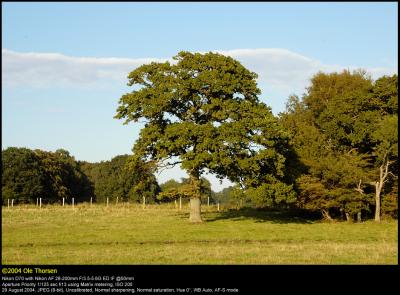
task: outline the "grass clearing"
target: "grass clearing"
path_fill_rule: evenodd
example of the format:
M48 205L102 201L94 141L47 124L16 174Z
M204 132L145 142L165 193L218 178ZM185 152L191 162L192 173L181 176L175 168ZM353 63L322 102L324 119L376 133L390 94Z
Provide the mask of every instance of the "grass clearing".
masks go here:
M398 221L384 221L379 224L372 221L351 224L346 222L328 223L286 216L277 212L265 212L247 209L217 212L214 207L203 206L203 218L206 222L199 224L190 224L188 220L189 212L186 206L180 211L172 205L148 205L144 210L140 204L121 204L109 206L80 204L74 207L46 206L41 209L34 206L18 206L2 209L2 264L197 264L398 264Z

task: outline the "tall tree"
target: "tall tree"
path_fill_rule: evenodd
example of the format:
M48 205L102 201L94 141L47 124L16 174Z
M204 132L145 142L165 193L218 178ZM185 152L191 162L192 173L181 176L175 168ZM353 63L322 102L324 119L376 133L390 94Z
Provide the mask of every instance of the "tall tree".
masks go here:
M385 187L385 184L391 184L387 190L389 199L392 194L389 192L397 190L398 172L398 75L384 76L378 79L374 84L370 98L374 107L373 111L377 114L371 137L372 144L371 145L375 166L378 168L377 175L372 183L375 187L375 221L381 221L381 207L382 201L381 194ZM391 177L394 181L389 181ZM391 202L393 204L397 204L397 202ZM390 204L390 202L385 202L386 204Z
M385 185L388 181L390 176L397 178L396 171L398 169L392 170L398 160L398 119L397 115L387 115L382 117L379 121L372 136L375 144L373 152L376 164L379 168L379 175L372 184L375 186L375 221L381 222L381 194Z
M155 167L173 166L179 164L188 173L192 189L190 197L191 211L189 221L194 222L201 222L201 175L207 170L221 178L227 177L232 181L242 183L248 186L256 185L263 181L267 174L283 177L285 165L284 148L285 134L277 123L269 107L258 100L259 90L256 83L256 74L249 71L237 61L229 57L214 53L201 54L197 53L181 52L174 58L176 63L153 63L141 66L129 74L129 85L134 87L133 91L122 96L115 118L125 119L125 124L144 120L145 124L133 148L134 156L146 162L154 163Z
M368 194L364 191L371 182L375 187L375 214L377 222L380 215L381 192L391 175L395 175L394 170L390 171L390 167L395 167L397 158L397 75L390 77L383 77L374 82L364 71L360 71L325 74L320 72L311 79L311 84L301 101L297 96L290 97L286 113L281 116L281 120L287 128L291 130L294 136L293 143L303 162L310 169L302 172L313 177L301 177L297 187L314 198L319 195L320 200L329 199L329 202L322 202L321 205L338 206L348 214L358 208L365 208L370 199ZM353 205L357 198L364 205L360 206ZM326 163L330 165L321 165L321 158ZM313 202L308 204L317 204Z

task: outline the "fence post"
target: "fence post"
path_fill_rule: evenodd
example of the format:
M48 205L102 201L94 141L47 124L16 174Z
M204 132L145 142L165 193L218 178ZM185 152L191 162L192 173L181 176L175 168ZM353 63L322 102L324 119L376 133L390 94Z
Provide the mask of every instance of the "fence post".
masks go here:
M41 209L42 206L42 198L39 198L39 205Z
M182 208L182 197L180 197L179 206L180 211Z
M210 199L208 196L207 205L209 208L209 203Z
M177 209L177 200L175 199L174 201L175 205L175 209Z
M92 196L90 199L90 206L92 206Z
M107 196L106 203L107 208L109 203L109 198Z
M72 208L74 208L74 198L72 198Z
M146 200L144 195L143 198L143 209L145 209L145 200Z
M11 207L13 207L14 199L12 199L11 203Z
M65 204L65 198L63 196L62 201L62 205L64 208Z
M218 200L217 207L217 211L220 211L220 204Z
M39 198L37 198L36 206L39 206Z

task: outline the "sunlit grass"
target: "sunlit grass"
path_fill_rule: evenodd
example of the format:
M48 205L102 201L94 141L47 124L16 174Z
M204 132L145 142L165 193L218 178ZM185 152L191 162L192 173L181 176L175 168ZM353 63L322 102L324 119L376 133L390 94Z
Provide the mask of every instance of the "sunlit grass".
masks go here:
M2 218L2 264L9 264L397 264L398 258L397 221L384 221L378 224L372 221L350 224L346 222L326 223L299 218L286 216L276 212L265 212L247 209L236 211L222 210L218 213L215 207L203 206L203 217L206 222L199 224L189 224L188 219L188 208L186 204L179 210L173 204L163 205L147 205L145 209L139 204L97 205L81 204L75 207L45 206L40 209L34 206L15 206L9 209L3 207Z

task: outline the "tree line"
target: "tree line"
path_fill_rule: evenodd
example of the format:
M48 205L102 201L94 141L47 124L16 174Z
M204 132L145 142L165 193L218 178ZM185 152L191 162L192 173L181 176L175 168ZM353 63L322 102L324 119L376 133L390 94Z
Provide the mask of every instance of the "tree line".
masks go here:
M160 185L151 170L143 164L134 166L129 155L119 155L108 161L93 163L85 161L77 161L67 150L59 149L54 152L43 151L38 149L33 150L26 148L10 147L2 151L2 192L3 204L7 204L7 199L13 199L18 203L35 203L39 197L46 203L61 203L63 198L66 203L70 203L73 197L75 202L88 202L92 198L92 202L105 203L108 197L109 202L142 202L144 196L147 203L161 203L170 202L181 197L185 198L184 190L190 190L188 178L183 178L179 181L172 179ZM202 201L216 203L219 199L219 194L211 190L211 184L206 178L202 178Z
M60 149L55 152L48 152L37 149L33 150L26 148L10 147L2 151L2 195L3 205L6 199L13 199L20 203L35 203L37 198L42 198L43 202L50 203L57 202L64 198L67 203L71 202L73 197L77 201L86 201L93 197L93 187L88 177L82 170L78 162L66 150Z
M318 73L311 78L310 85L302 96L292 95L288 98L285 111L275 116L268 105L259 100L260 91L256 82L257 74L250 72L234 59L215 53L197 54L182 51L175 57L176 63L153 63L141 66L128 74L129 84L136 89L121 96L115 119L125 119L125 123L142 121L146 122L133 148L133 154L117 156L110 161L95 163L77 161L64 150L59 150L54 153L34 150L11 148L2 151L2 199L12 197L29 202L39 196L56 201L63 197L84 200L91 196L101 203L104 199L140 202L144 195L149 202L168 202L181 197L189 199L191 204L190 221L201 222L201 203L208 201L282 210L297 208L319 212L323 218L352 220L372 217L379 221L382 214L397 218L398 144L398 75L380 77L375 82L364 70L346 71L338 73ZM155 171L179 165L189 174L179 182L173 179L159 186L154 175ZM219 193L212 192L210 183L203 177L204 173L212 173L221 179L227 178L235 184Z
M71 203L73 197L75 202L87 202L91 199L95 202L105 202L108 197L110 202L121 201L141 202L143 196L147 197L147 202L154 202L160 188L153 174L146 169L145 165L130 165L129 155L119 155L108 161L103 161L96 163L91 163L84 161L78 161L65 150L61 149L54 152L50 152L34 149L10 147L2 151L2 194L3 204L8 199L13 199L19 203L35 203L38 197L45 203L60 203L64 197L65 203Z
M397 218L398 213L398 75L380 77L374 82L364 70L351 71L346 70L340 73L318 73L312 77L310 86L302 96L293 95L288 98L285 111L278 115L279 124L290 133L290 146L293 153L286 161L287 169L287 178L292 185L293 198L285 198L283 203L284 207L298 208L320 212L323 218L328 220L339 219L350 221L372 218L379 222L382 215ZM229 188L230 201L241 200L258 207L279 207L275 200L282 189L243 189L238 186Z
M286 110L279 118L283 127L291 132L291 144L299 159L299 164L292 170L295 188L298 197L297 201L300 206L314 210L320 210L325 218L331 219L337 216L350 220L373 212L375 220L380 221L381 211L386 215L397 216L398 162L398 79L397 75L381 77L374 82L365 71L345 71L338 73L318 73L311 80L311 85L302 97L293 95L288 100Z

